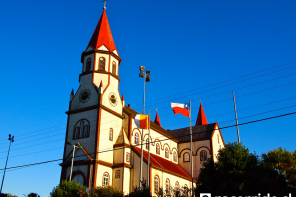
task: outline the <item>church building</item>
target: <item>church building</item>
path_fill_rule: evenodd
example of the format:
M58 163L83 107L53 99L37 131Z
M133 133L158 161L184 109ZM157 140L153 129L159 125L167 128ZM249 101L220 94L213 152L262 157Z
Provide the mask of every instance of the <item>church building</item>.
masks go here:
M148 130L139 130L135 123L135 116L140 113L125 104L124 98L119 92L119 73L121 58L115 46L105 8L85 51L81 54L82 71L79 77L80 86L76 92L72 91L70 95L69 109L66 113L68 117L63 157L61 176L61 180L69 179L70 175L73 149L69 144L80 146L75 149L72 176L72 180L79 182L87 187L112 186L127 194L131 192L133 188L139 185L141 146L138 144L143 143L143 179L148 181L152 195L155 197L160 188L169 193L172 188L191 187L192 176L195 185L203 162L211 156L216 162L218 150L226 146L217 122L209 124L208 123L201 103L196 124L192 129L193 135L192 152L190 150L190 142L189 127L172 130L167 130L161 127L161 123L157 113L154 122L150 121L150 141L148 145ZM193 157L193 174L191 174L191 153ZM150 149L150 164L148 167L148 149Z

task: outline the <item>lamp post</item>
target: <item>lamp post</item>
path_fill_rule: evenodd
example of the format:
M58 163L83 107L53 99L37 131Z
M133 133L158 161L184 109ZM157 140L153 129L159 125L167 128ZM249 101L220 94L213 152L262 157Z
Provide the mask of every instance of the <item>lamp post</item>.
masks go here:
M150 70L146 70L146 73L144 72L145 68L144 66L141 66L139 67L140 71L139 77L144 78L144 86L143 103L143 114L145 114L145 82L150 82L150 75L151 71ZM139 182L139 186L141 189L142 172L143 153L143 136L144 136L143 134L144 132L142 128L141 146L141 151L140 168L140 173ZM148 163L148 174L149 172L149 161ZM148 136L148 144L149 142L149 137L151 136ZM148 160L149 158L149 153L148 154ZM149 173L148 176L149 178ZM149 151L149 149L147 150Z
M72 161L70 175L69 181L70 180L71 182L72 176L73 164L74 160L75 148L83 148L83 147L79 145L80 146L73 145L69 142L67 142L67 145L69 145L73 146L73 150Z
M4 181L6 169L8 161L9 155L11 144L12 143L14 142L14 136L11 136L11 134L9 134L9 138L8 139L10 142L8 153L5 167L2 181L1 187L0 194L2 194L2 189Z

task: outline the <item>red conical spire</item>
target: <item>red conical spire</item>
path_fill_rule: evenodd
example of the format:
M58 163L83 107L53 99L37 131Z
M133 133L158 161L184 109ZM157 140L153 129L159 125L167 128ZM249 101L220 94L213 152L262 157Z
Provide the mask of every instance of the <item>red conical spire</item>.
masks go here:
M93 34L87 48L90 47L91 47L94 49L96 49L104 45L108 48L108 50L112 51L116 50L116 48L114 42L109 24L106 13L105 8L104 10L99 21Z
M157 112L154 122L155 123L159 125L161 128L161 125L159 117L158 112Z
M196 126L199 126L208 124L204 111L201 103L200 102L200 106L197 119L196 124Z
M103 84L101 80L100 87L103 87Z
M124 95L122 93L122 101L124 101Z

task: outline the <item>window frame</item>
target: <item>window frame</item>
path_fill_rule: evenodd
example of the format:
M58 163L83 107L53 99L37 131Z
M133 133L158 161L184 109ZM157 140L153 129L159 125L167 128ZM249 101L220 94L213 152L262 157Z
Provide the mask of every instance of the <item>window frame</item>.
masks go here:
M173 153L173 161L177 162L177 155L175 151Z
M186 152L183 154L183 162L190 162L190 153ZM185 155L188 155L188 161L185 160Z
M168 158L169 158L169 152L168 148L165 148L165 157Z
M180 191L180 185L178 181L176 181L175 186L176 193L178 191Z
M170 193L170 181L168 177L166 180L166 184L165 182L166 186L166 191L165 189L166 195L169 195Z
M110 178L110 176L108 172L105 172L103 175L103 181L102 179L103 183L102 186L104 187L105 186L109 186ZM105 175L109 176L107 178L107 185L103 184L105 183Z
M115 173L115 179L119 179L120 177L120 170L116 170Z
M134 142L135 144L139 144L139 135L140 134L136 133L134 138Z
M99 59L99 63L98 70L100 70L105 71L106 69L106 61L105 57L100 57ZM104 65L102 66L104 66L102 70L101 68L101 59L104 63Z
M130 153L126 152L126 162L130 162Z
M116 75L116 67L117 65L115 61L113 61L112 64L112 74Z
M154 189L155 193L158 193L159 192L160 184L159 185L160 181L158 176L157 174L154 178ZM157 186L156 184L157 182Z
M82 119L78 120L74 126L72 139L74 140L86 138L90 137L90 124L88 120L86 119ZM83 121L83 125L82 134L81 133L81 125Z
M113 128L110 128L109 133L109 140L112 141L113 141L113 135L114 131ZM112 134L112 135L111 136L111 134Z
M92 58L89 57L86 61L85 68L85 72L92 70L91 69ZM89 70L88 68L89 65ZM89 63L89 64L88 65L88 63Z
M149 149L149 144L150 142L148 137L146 140L146 146L145 146L148 151Z
M160 146L158 142L156 145L156 153L159 154L160 154Z
M200 151L200 161L206 161L207 159L207 152L205 150L201 150L203 151Z

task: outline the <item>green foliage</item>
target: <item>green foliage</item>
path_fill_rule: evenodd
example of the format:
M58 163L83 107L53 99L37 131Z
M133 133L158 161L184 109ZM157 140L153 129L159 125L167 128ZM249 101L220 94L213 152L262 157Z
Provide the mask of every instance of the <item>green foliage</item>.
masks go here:
M233 143L228 143L224 149L219 150L218 157L217 155L218 162L214 162L212 158L209 159L204 163L199 175L198 180L199 184L196 189L197 194L209 192L213 195L258 195L258 193L265 194L269 193L272 195L287 195L291 191L286 181L284 176L279 173L274 169L266 167L256 154L249 153L249 150L241 144Z
M41 196L36 193L31 192L30 194L24 196L29 197L39 197Z
M93 188L89 191L89 195L92 197L123 197L123 193L117 189L110 186L106 186L108 187L99 187Z
M136 186L137 187L134 187L132 192L127 196L131 197L150 197L152 196L150 190L150 189L147 185L145 179L142 183L142 187L141 188Z
M1 192L0 197L19 197L15 195L10 194L12 193L8 193L6 194L2 193Z
M267 153L262 154L263 164L264 166L272 168L276 170L281 174L285 176L289 185L295 189L296 189L296 151L292 152L290 152L284 149L284 151L280 146L279 148L274 150L270 151Z
M191 194L192 190L186 187L178 188L170 187L170 191L163 190L163 188L159 188L159 191L155 194L159 197L167 196L174 197L187 197L191 196Z
M53 189L53 190L50 194L51 197L86 197L88 196L86 190L86 188L79 183L71 181L63 180L58 186Z

